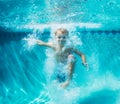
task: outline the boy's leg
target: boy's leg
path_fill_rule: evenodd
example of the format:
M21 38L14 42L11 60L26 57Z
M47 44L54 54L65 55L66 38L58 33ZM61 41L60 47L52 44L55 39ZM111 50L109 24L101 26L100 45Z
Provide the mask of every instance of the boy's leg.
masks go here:
M75 62L75 58L71 53L68 57L68 64L67 62L68 66L68 72L69 76L68 74L68 80L71 80L74 69Z
M62 82L61 87L65 88L65 87L69 85L71 78L72 80L73 70L74 72L75 59L73 55L72 54L68 56L67 68L68 70L68 76L67 80L63 83Z

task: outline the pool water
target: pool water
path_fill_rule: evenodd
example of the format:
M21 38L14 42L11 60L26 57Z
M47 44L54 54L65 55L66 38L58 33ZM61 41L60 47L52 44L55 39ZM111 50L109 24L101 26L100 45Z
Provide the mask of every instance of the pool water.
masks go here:
M80 0L82 1L76 0L67 1L61 0L28 0L21 1L7 0L1 0L0 3L0 61L0 104L120 104L120 66L119 68L120 61L120 27L119 18L120 5L119 0L113 0L115 1L107 0L104 1L100 0ZM75 68L72 80L69 86L65 89L61 88L59 84L55 82L52 78L54 72L56 67L52 53L54 51L45 47L36 45L34 41L25 41L24 38L35 38L40 39L44 41L51 41L54 35L53 33L56 29L62 27L68 29L70 33L70 39L74 45L74 47L80 50L86 55L89 66L88 72L85 67L81 63L81 59L79 56L75 55L77 61L76 62ZM94 5L96 8L95 10Z
M0 100L1 104L58 104L97 104L118 104L120 95L119 96L120 86L120 73L119 69L120 55L120 49L119 44L120 34L118 33L114 34L110 33L107 35L104 33L98 34L97 32L93 34L89 32L85 34L81 33L78 29L71 31L70 35L72 38L77 38L76 40L72 40L75 45L75 47L82 51L86 55L89 66L89 72L84 68L81 63L81 59L77 56L77 62L75 68L74 75L71 83L69 87L63 90L57 83L50 79L54 66L54 61L51 55L52 50L48 49L45 47L41 47L36 45L31 41L27 42L22 39L18 41L14 40L5 42L0 45L0 52L1 56L0 61L1 62L0 69L0 96L1 94ZM24 38L35 37L39 38L45 41L49 41L52 37L50 33L46 33L39 31L39 36L38 33L30 34L24 37Z

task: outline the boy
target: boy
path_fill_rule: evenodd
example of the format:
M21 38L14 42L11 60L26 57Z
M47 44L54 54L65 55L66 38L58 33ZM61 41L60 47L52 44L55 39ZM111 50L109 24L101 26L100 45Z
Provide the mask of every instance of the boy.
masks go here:
M71 80L74 69L75 61L75 56L74 58L73 53L75 53L80 56L82 60L82 64L87 67L89 66L87 65L85 55L76 49L75 49L72 47L66 47L66 43L68 38L69 33L66 29L62 28L58 29L55 33L55 39L56 43L49 43L48 41L48 43L41 40L34 40L36 41L38 45L44 46L52 48L55 52L55 54L54 55L57 63L60 63L64 65L67 65L67 68L66 69L62 68L60 69L67 70L67 75L65 75L66 74L60 72L60 70L57 76L58 81L61 82L62 82L61 87L65 88L65 87L69 85L70 81ZM66 77L67 76L67 79Z

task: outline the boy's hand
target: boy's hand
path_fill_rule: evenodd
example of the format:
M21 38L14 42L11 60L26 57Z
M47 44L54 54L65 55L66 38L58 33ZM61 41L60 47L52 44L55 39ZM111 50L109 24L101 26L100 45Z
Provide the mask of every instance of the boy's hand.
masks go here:
M28 41L35 41L35 39L31 38L23 38L23 40Z
M69 85L69 81L64 82L63 84L59 85L63 88L67 87Z
M89 68L88 63L81 63L87 68L87 72Z

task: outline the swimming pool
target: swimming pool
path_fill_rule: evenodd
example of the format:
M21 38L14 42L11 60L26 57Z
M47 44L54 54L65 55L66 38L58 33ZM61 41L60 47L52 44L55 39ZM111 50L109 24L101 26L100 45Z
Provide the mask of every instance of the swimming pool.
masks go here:
M13 3L13 1L4 1L0 0L0 5L2 13L0 19L2 20L0 23L0 73L0 104L119 104L120 100L120 72L119 68L120 60L120 46L119 16L117 16L119 10L119 4L117 4L117 1L94 1L94 3L90 1L84 0L80 1L76 0L76 2L73 0L71 2L61 0L59 6L58 2L49 0L49 2L36 0L34 1L20 1L17 7L15 6L18 2ZM27 38L37 38L41 39L45 41L49 41L53 36L53 31L59 27L63 27L67 28L70 32L71 40L75 45L75 47L84 52L87 57L87 60L89 64L89 71L86 71L84 67L82 66L80 58L76 56L77 57L77 61L72 81L69 87L65 89L62 89L50 78L54 68L54 61L51 55L52 50L49 50L48 48L36 46L32 40L27 42L22 39ZM113 14L109 13L110 10L112 11L118 8ZM96 10L90 5L92 4L96 5ZM112 5L111 10L106 9ZM103 7L106 3L107 7ZM97 18L102 16L103 14L103 18ZM67 2L67 6L64 4ZM10 8L12 5L14 8ZM98 6L100 2L100 7ZM3 4L8 4L4 6ZM68 5L70 7L68 10ZM39 20L39 16L41 17ZM99 14L95 13L98 12ZM78 6L81 5L81 7Z

